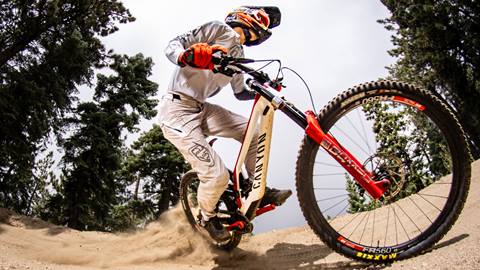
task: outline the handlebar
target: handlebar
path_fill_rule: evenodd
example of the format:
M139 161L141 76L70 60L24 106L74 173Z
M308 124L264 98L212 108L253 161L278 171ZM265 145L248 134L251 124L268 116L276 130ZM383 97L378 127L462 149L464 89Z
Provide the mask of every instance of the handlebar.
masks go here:
M213 71L224 74L228 76L232 76L236 74L247 74L253 77L246 80L251 89L255 91L266 99L276 104L275 107L278 108L304 129L307 125L306 116L292 104L289 103L270 92L263 84L267 84L271 87L279 91L283 86L281 82L282 78L271 80L267 74L263 72L244 65L245 64L257 62L255 60L244 58L236 58L224 55L212 57L212 62L215 66Z
M226 65L234 63L241 64L246 64L255 62L255 60L246 58L236 58L229 56L223 55L219 57L213 56L212 58L212 62L216 65Z
M261 83L276 83L272 81L266 73L259 71L245 65L243 64L247 64L256 62L255 60L246 58L237 58L229 56L223 55L221 56L212 56L212 62L215 66L213 71L219 73L229 76L232 76L236 74L247 74L253 77L257 81Z

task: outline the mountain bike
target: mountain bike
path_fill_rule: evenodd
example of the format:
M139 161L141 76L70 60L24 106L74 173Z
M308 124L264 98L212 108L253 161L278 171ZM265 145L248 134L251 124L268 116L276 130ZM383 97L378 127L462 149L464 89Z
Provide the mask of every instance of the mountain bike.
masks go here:
M265 73L248 65L256 60L223 56L214 58L216 71L229 76L240 74L248 75L247 83L256 93L248 125L228 187L217 204L218 216L231 235L229 240L215 244L219 247L230 251L240 243L243 234L253 232L252 219L274 209L276 205L259 206L265 191L272 132L274 111L282 111L298 126L306 131L296 161L296 190L301 209L308 224L318 237L333 250L354 259L376 263L382 263L409 258L430 250L449 230L457 219L465 203L470 183L471 165L470 155L464 132L457 119L444 103L429 92L410 84L386 80L364 83L348 89L329 102L319 113L309 110L304 113L279 94L283 87L283 70L288 69L280 66L277 76L273 80ZM196 195L199 180L195 172L191 171L182 176L180 187L181 202L189 221L194 228L200 229L199 222L200 218ZM252 182L248 181L243 165L251 140L257 140L258 144L254 178ZM309 89L313 109L314 103ZM253 136L258 129L258 137Z

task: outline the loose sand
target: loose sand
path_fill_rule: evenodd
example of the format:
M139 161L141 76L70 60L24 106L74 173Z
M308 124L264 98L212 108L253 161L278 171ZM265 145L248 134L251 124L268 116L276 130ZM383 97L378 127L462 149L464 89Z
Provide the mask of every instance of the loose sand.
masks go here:
M191 230L180 208L173 209L167 213L157 222L152 223L143 230L135 233L123 234L114 234L95 232L82 232L49 224L40 220L23 217L4 209L0 209L0 270L13 269L80 269L263 269L368 269L372 268L401 269L480 269L480 161L476 161L472 168L472 184L466 206L459 219L450 232L437 244L432 252L387 266L374 267L347 259L333 252L320 241L308 227L293 228L265 233L245 238L237 249L231 254L212 249L204 239Z

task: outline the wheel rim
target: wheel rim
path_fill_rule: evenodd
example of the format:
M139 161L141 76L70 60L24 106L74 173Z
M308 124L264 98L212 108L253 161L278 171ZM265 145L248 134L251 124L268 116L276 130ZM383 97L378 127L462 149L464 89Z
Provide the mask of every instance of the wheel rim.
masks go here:
M386 253L397 252L429 235L431 230L435 229L445 217L452 202L454 183L451 178L445 177L453 171L452 161L446 138L434 137L442 134L440 126L436 124L437 120L429 118L428 111L423 111L403 103L371 98L365 101L352 104L322 127L363 163L368 170L373 170L381 164L386 168L376 171L377 181L386 178L394 180L387 191L384 202L374 201L349 177L345 170L326 153L321 150L316 153L312 182L314 191L314 196L320 211L339 239L352 247L359 246L370 248L373 253ZM427 145L434 142L441 146L434 152L433 145ZM395 136L386 136L389 132ZM428 152L423 154L420 150Z

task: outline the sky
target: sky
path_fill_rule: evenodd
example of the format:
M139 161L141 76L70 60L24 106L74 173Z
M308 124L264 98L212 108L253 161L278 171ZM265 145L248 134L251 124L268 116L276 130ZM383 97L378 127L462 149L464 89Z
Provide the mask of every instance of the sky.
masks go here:
M155 64L150 80L159 84L158 99L164 94L175 66L165 57L164 49L171 39L209 21L216 20L223 20L228 12L241 5L277 5L282 13L282 20L279 27L272 29L273 36L259 46L245 48L246 57L256 59L280 59L283 65L295 70L307 83L311 89L315 105L318 111L339 93L355 85L387 76L386 66L393 64L395 60L386 52L392 48L391 35L377 20L388 17L389 12L379 1L367 0L341 0L251 1L223 0L186 1L162 1L140 0L123 0L124 5L130 10L136 21L119 27L119 31L103 39L107 47L118 53L131 55L140 53L152 58ZM282 206L273 211L260 216L254 220L254 233L260 233L277 229L304 225L306 222L301 212L295 190L295 167L297 155L304 132L289 118L279 112L275 115L267 185L271 187L292 189L295 194ZM288 100L304 111L312 108L307 91L301 80L292 73L285 72L284 83L287 87L280 93ZM206 100L248 117L251 110L252 101L237 101L228 85L218 95ZM220 138L215 144L214 148L222 157L229 168L233 167L241 145L231 139ZM141 122L140 128L144 131L148 131L157 120ZM274 76L277 69L273 66L264 70ZM129 143L138 138L139 134L129 136ZM88 94L84 92L82 98L86 99Z

